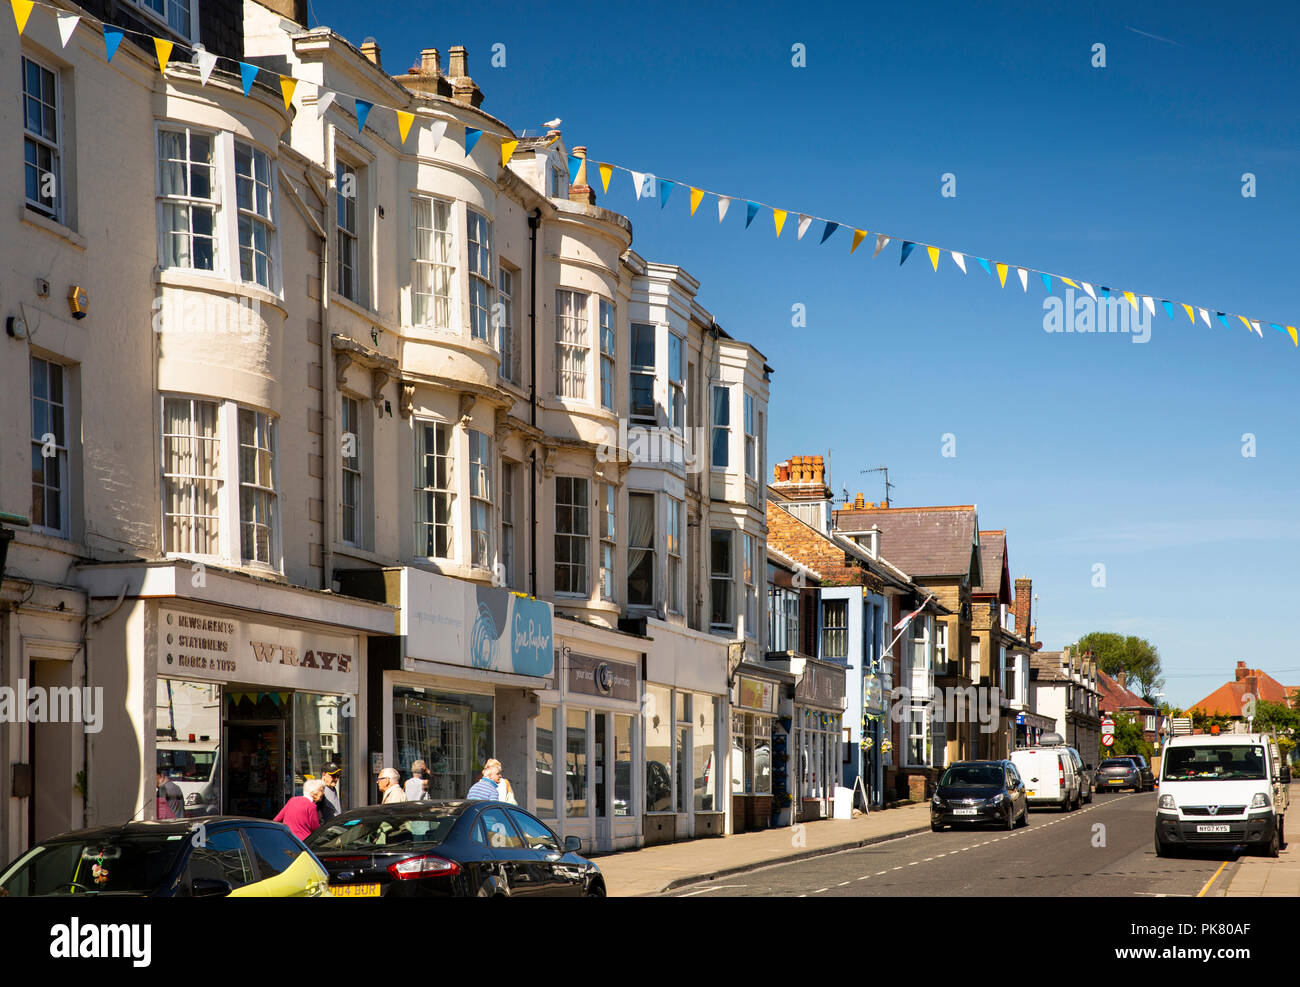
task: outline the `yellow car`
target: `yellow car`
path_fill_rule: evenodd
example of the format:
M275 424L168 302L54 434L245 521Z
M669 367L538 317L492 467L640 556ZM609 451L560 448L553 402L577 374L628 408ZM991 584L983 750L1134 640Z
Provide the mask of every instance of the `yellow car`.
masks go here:
M193 820L181 819L153 822L135 822L62 834L34 846L0 872L0 896L22 896L275 897L329 897L327 871L310 850L280 824L261 819L216 816Z

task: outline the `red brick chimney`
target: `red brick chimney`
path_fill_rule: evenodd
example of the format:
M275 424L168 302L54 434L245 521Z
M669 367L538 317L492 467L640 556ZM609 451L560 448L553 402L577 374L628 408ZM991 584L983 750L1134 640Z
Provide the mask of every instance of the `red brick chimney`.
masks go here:
M1235 681L1240 681L1246 678L1251 674L1245 662L1238 660L1235 672Z
M1032 580L1026 576L1015 579L1014 586L1014 596L1012 609L1015 616L1015 623L1016 633L1022 636L1031 643Z
M819 530L825 532L827 524L826 516L831 506L832 492L825 482L824 459L819 456L793 456L788 461L774 464L774 480L770 486L791 503L789 512L811 524ZM794 504L804 505L819 504L826 507L803 507L795 509Z
M1122 689L1126 689L1126 670L1120 670L1116 676L1116 680L1118 684Z

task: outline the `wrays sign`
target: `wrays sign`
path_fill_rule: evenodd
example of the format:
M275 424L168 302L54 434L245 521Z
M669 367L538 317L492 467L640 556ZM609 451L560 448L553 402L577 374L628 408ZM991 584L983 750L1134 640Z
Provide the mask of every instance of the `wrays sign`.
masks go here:
M500 589L406 567L401 576L402 591L400 625L405 659L429 661L541 678L549 676L554 668L553 610L550 604Z
M355 694L359 689L358 639L353 636L321 634L240 620L232 617L207 615L160 607L158 613L157 672L166 677L261 685L307 691Z

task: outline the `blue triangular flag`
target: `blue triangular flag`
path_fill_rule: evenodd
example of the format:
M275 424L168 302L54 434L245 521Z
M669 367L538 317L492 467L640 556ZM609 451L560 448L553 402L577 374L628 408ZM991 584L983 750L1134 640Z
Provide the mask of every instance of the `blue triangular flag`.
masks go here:
M982 258L976 258L978 262L985 271L991 276L993 272L992 271L989 263L986 259Z
M1231 328L1228 323L1225 316L1225 312L1216 312L1216 316L1226 328Z
M838 229L838 223L831 222L827 221L821 238L820 243L825 243L828 238Z
M569 185L576 185L579 172L581 167L582 159L575 155L571 154L568 156L569 174Z
M665 207L672 190L676 186L674 182L662 179L659 179L659 192L661 203L661 209Z
M110 63L124 36L124 31L106 27L104 29L104 37L107 59Z
M359 99L355 99L355 104L358 127L358 134L364 129L369 112L373 107L373 103Z
M1045 286L1046 290L1050 293L1052 289L1051 288L1051 278L1049 275L1040 272L1040 276Z
M755 202L747 200L747 209L746 228L749 227L760 208L759 204Z
M915 247L915 243L909 241L905 241L902 245L900 259L900 266L906 261Z
M244 95L249 96L253 84L259 71L258 66L240 62L240 69Z
M480 129L467 128L465 134L465 156L469 156L482 134Z
M1109 297L1109 293L1110 289L1106 286L1100 286L1099 289L1103 296Z
M1171 320L1174 318L1173 304L1167 300L1162 300L1162 305L1165 309Z
M1269 323L1271 327L1280 332L1285 332L1284 327L1278 324Z

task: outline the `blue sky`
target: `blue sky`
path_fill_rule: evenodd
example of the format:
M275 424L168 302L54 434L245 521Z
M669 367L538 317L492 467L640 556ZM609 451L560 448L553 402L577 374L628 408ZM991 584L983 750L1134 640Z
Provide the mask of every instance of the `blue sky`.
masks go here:
M1285 324L1300 321L1299 253L1290 234L1300 213L1300 78L1294 67L1299 30L1288 4L1146 3L756 4L705 11L694 5L313 3L313 16L355 42L375 36L389 72L402 72L426 48L466 45L485 108L520 132L559 116L568 145L587 144L592 157L790 210L1110 286ZM873 261L869 241L850 257L845 230L820 247L820 223L796 242L793 217L778 241L767 211L746 231L742 204L719 226L712 198L691 218L683 189L666 206L636 201L623 173L599 203L630 215L641 255L682 265L702 281L701 301L728 331L759 346L773 367L768 461L829 452L833 487L880 499L881 479L858 470L888 464L896 506L977 503L982 528L1007 528L1012 575L1033 577L1042 639L1054 649L1093 629L1147 636L1162 652L1170 701L1190 705L1228 679L1238 658L1300 685L1300 657L1289 637L1296 611L1300 445L1294 426L1300 351L1265 323L1263 338L1158 312L1145 345L1124 334L1049 334L1043 330L1043 287L1033 278L1026 295L1013 271L1004 290L971 259L964 277L945 254L936 275L921 248L900 268L896 241ZM506 67L490 67L491 47L506 44ZM956 175L956 197L940 196L943 174ZM791 327L793 305L806 306L807 327ZM791 66L793 44L806 46L806 68ZM941 456L944 433L956 436L956 457ZM1255 175L1256 197L1242 197L1243 173ZM1092 67L1095 43L1106 45L1106 68ZM1094 564L1105 565L1106 587L1093 587ZM1255 436L1256 456L1242 456L1244 433Z

